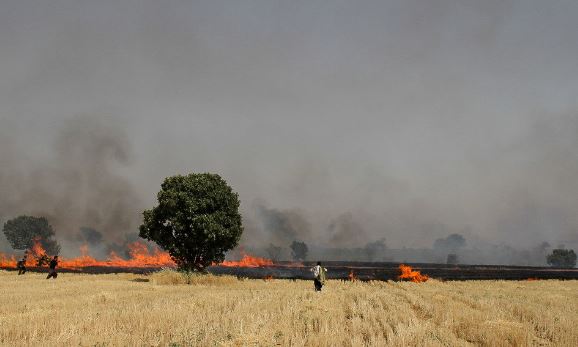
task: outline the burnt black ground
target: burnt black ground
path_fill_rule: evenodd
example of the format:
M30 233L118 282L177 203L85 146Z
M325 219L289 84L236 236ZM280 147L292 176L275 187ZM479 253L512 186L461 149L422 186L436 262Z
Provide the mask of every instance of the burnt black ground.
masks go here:
M441 264L407 263L414 269L433 278L444 280L516 280L539 279L578 279L578 269L563 269L543 267L489 265L451 265ZM386 263L327 261L322 264L328 269L328 279L348 279L351 272L358 280L397 280L400 273L399 268L399 263ZM241 277L261 279L269 276L282 279L313 279L310 269L315 262L306 262L302 264L296 264L288 262L279 262L272 266L254 268L214 266L209 268L209 272L215 274L226 274ZM69 272L97 274L102 273L130 273L145 274L160 270L160 268L131 268L109 267L87 267L79 269L58 269L64 273ZM29 271L48 272L47 268L29 268Z

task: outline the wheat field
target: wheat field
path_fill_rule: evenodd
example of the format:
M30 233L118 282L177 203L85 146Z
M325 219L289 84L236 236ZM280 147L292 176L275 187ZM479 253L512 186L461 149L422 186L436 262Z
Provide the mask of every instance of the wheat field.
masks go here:
M57 280L45 280L45 274L30 273L23 276L0 271L0 345L6 346L324 346L578 346L578 281L486 281L444 282L433 280L423 283L393 282L357 282L329 281L321 294L314 292L310 281L270 280L239 280L235 277L197 276L186 278L169 270L149 276L127 274L107 275L61 274Z

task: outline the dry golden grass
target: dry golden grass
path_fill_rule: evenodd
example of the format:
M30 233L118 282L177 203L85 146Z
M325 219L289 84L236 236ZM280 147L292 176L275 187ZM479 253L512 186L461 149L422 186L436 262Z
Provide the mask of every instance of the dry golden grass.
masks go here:
M175 271L171 269L163 269L162 271L156 272L145 278L141 278L141 280L150 280L153 284L164 285L181 285L185 284L192 285L228 285L232 286L242 281L235 276L230 276L226 275L218 276L210 274L203 275L196 273L184 273Z
M13 272L0 272L0 344L4 346L171 346L274 346L361 346L365 345L416 346L465 346L472 345L495 346L578 346L578 281L525 281L521 282L489 281L449 282L430 281L422 284L386 282L355 283L330 280L322 293L315 293L310 281L264 280L240 280L230 277L193 278L189 285L173 273L166 272L148 277L127 274L113 275L89 275L61 274L57 280L46 280L43 274L28 274L19 277Z

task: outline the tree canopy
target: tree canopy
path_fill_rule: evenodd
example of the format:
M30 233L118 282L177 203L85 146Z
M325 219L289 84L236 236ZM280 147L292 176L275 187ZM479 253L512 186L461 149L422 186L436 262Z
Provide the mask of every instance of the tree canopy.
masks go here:
M23 215L10 220L5 223L3 227L4 233L12 248L18 250L22 250L31 249L34 243L34 240L37 239L46 252L51 255L58 255L60 251L60 247L55 239L53 239L55 232L45 217L36 217Z
M547 260L548 264L554 267L569 268L575 268L577 261L577 257L576 253L572 250L562 249L554 249L551 254L547 255Z
M240 203L238 196L219 175L208 173L181 175L166 178L162 184L161 189L157 196L158 205L152 209L143 212L144 220L140 228L140 237L153 241L169 253L180 269L190 271L205 271L206 267L214 263L222 262L225 257L225 252L237 246L243 230L241 216L238 211Z

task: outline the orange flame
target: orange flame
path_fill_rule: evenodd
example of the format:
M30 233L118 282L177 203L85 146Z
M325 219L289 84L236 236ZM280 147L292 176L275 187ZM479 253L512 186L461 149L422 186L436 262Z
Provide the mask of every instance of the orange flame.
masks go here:
M238 261L225 261L217 265L228 267L253 267L272 266L274 265L273 261L269 259L259 257L255 257L244 253L242 259Z
M34 256L33 257L39 258L43 256L46 256L46 252L43 248L40 242L40 237L39 239L38 237L33 239L33 245L30 250L31 251L27 254Z
M127 245L130 259L123 259L113 252L111 252L107 260L98 260L89 255L89 250L88 245L81 245L80 250L81 256L74 258L60 258L59 267L63 269L79 269L87 267L108 267L131 268L146 268L175 267L175 264L168 253L156 248L151 253L146 244L137 241ZM272 266L273 262L269 259L244 254L240 261L225 261L220 264L213 264L228 267L251 267ZM37 266L37 259L47 255L45 250L42 247L39 239L35 239L32 247L28 252L28 257L26 263L26 267L33 267ZM0 253L0 267L5 268L15 268L17 264L17 260L14 255L8 256Z
M348 276L349 280L352 281L352 282L357 280L357 278L354 273L353 270L350 270L350 272Z
M419 271L415 271L409 266L402 264L400 264L399 268L401 272L400 276L398 278L401 280L409 280L416 283L423 282L427 281L430 277L426 275L422 275Z
M527 281L537 281L540 279L532 277L531 278L527 278Z
M150 253L146 244L137 241L130 244L128 244L130 259L124 259L112 252L107 260L100 261L88 255L88 247L81 247L81 256L76 258L68 259L62 259L59 265L63 268L71 268L75 269L85 267L123 267L144 268L167 267L174 267L175 265L169 254L156 248Z
M153 252L149 252L148 247L143 243L137 241L128 245L130 257L130 259L123 259L112 252L107 260L98 260L90 256L88 246L83 244L80 248L81 256L74 258L60 258L59 267L65 269L77 269L85 267L121 267L144 268L175 267L175 264L168 253L155 248ZM32 248L26 253L28 254L26 266L31 267L37 266L37 259L47 255L45 250L42 247L38 239L35 239ZM17 261L14 255L8 257L4 254L0 254L0 267L7 268L16 268Z
M0 267L5 268L15 268L17 263L17 261L14 255L8 256L4 254L0 254Z
M269 281L273 279L273 276L272 275L268 275L264 277L265 282L266 281Z

